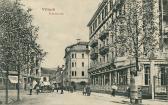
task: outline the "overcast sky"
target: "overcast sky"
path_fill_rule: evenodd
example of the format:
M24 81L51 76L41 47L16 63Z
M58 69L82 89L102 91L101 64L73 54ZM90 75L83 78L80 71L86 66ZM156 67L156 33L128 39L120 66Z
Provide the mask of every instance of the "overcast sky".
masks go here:
M27 7L29 7L33 9L31 13L34 17L33 23L38 26L39 26L40 30L39 31L39 38L38 42L45 51L48 52L47 56L45 57L45 61L43 61L42 66L43 67L55 68L59 65L65 64L64 63L64 59L63 59L65 52L65 48L69 45L76 43L76 39L80 38L83 41L88 41L89 39L87 24L93 15L98 6L98 4L102 1L100 0L22 0L26 6ZM45 9L46 8L53 9L53 11L49 13L49 11L43 9ZM49 14L52 13L53 15Z

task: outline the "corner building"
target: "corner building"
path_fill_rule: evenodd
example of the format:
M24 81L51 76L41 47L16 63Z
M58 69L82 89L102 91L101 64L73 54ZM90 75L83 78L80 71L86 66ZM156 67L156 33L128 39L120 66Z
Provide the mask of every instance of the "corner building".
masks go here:
M96 11L91 19L88 24L89 32L90 59L90 66L88 72L91 80L92 86L92 91L101 91L110 92L112 84L117 84L119 93L126 93L127 89L130 85L131 71L135 69L135 62L134 58L129 56L127 49L121 46L116 46L114 49L113 45L115 44L117 36L122 35L124 36L127 33L122 33L120 30L127 27L126 19L126 15L128 11L128 0L103 0L99 5ZM159 29L154 31L154 35L160 46L155 46L161 48L155 55L155 59L151 60L146 56L143 55L139 57L139 71L137 71L137 76L135 77L136 81L136 84L142 87L143 94L150 95L152 94L151 91L153 87L155 91L155 94L160 93L166 93L166 80L168 76L168 64L166 60L168 56L167 51L168 46L167 41L168 43L167 36L167 28L168 24L166 11L165 11L168 4L166 0L164 0L161 2L158 0L153 0L154 4L151 5L153 6L152 11L153 17L157 17L153 21L158 24L153 24ZM148 11L145 8L146 4L149 4L148 1L141 0L137 0L143 8L143 11ZM140 39L145 34L144 30L147 29L144 27L139 36ZM142 48L140 49L144 54L146 46L143 42ZM138 25L142 25L146 22L139 20L140 24ZM138 18L146 18L143 16L138 14ZM145 12L143 13L149 13Z
M88 42L82 42L80 41L75 44L71 45L67 47L66 47L65 51L65 55L64 60L65 58L65 67L63 80L64 82L64 86L73 86L77 88L80 88L82 84L84 84L88 83L88 63L89 55L88 55L89 53Z

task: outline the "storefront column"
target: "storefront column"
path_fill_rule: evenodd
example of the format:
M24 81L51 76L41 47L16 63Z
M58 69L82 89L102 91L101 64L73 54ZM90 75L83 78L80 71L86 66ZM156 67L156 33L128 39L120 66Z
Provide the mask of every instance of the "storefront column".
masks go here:
M106 81L106 76L107 75L103 74L103 85L105 85Z
M112 80L111 75L112 73L110 71L109 76L109 85L112 85L112 82L111 84Z
M128 86L130 83L130 79L131 77L130 72L130 68L128 68L127 71L127 82Z
M117 83L118 79L118 73L119 72L115 71L115 75L114 79L115 77L115 82L113 83Z
M98 77L98 85L101 85L101 78L99 74Z
M103 73L101 76L101 81L102 81L101 85L103 86L103 79L104 81L103 77Z
M153 80L155 70L154 65L155 67L154 62L152 59L150 66L150 74L151 82L150 80L151 84L150 82L152 89L152 99L154 99L154 78Z
M92 76L92 81L94 86L95 85L94 82L94 76Z

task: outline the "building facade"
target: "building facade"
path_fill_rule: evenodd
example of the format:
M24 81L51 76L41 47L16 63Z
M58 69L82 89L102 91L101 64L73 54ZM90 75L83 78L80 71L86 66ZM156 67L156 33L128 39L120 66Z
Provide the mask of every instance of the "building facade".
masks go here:
M82 83L80 82L84 82L87 83L88 81L88 59L89 55L88 55L89 53L88 42L78 42L75 44L71 45L67 47L66 46L65 53L65 58L64 56L65 62L64 78L64 82L65 86L75 85L76 86L80 86L78 85Z
M111 91L111 86L116 83L118 87L118 92L126 92L130 84L131 73L135 70L135 61L134 56L130 56L130 53L127 47L120 46L118 39L121 35L121 39L127 38L128 24L128 19L129 13L134 12L135 9L130 9L129 3L132 0L103 0L98 7L98 8L91 19L88 24L89 30L90 59L90 66L88 72L90 78L92 82L92 89L94 90ZM167 25L168 27L167 20L167 11L161 12L166 9L167 0L164 0L153 0L152 2L141 0L137 0L137 1L141 9L137 9L137 22L139 23L137 27L144 27L138 32L140 33L138 37L139 39L148 38L144 35L148 35L147 33L150 28L148 27L156 27L152 34L154 37L155 41L160 43L154 47L159 49L153 54L156 56L151 59L143 53L147 52L146 48L150 47L150 42L143 43L139 49L143 54L138 57L138 63L139 69L135 78L136 82L138 80L136 84L142 87L144 93L151 94L151 88L154 89L155 93L166 93L166 83L168 67L167 56L168 58L167 51ZM152 17L154 23L157 23L151 26L147 26L150 18L146 16ZM134 43L130 40L130 45L131 47ZM127 31L123 32L124 28ZM138 10L142 10L142 14L140 11Z

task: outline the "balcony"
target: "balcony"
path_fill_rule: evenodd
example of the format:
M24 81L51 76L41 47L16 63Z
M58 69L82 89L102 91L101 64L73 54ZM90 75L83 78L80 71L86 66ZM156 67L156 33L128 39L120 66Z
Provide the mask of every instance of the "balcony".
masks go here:
M94 48L95 47L98 45L98 40L96 39L94 39L90 41L90 47Z
M106 38L109 34L110 33L106 30L104 31L102 31L99 36L99 39L102 40Z
M107 45L105 46L104 46L99 49L99 53L102 55L104 55L109 52L109 46Z
M92 51L91 52L90 57L93 61L94 60L98 58L98 51L96 50Z

